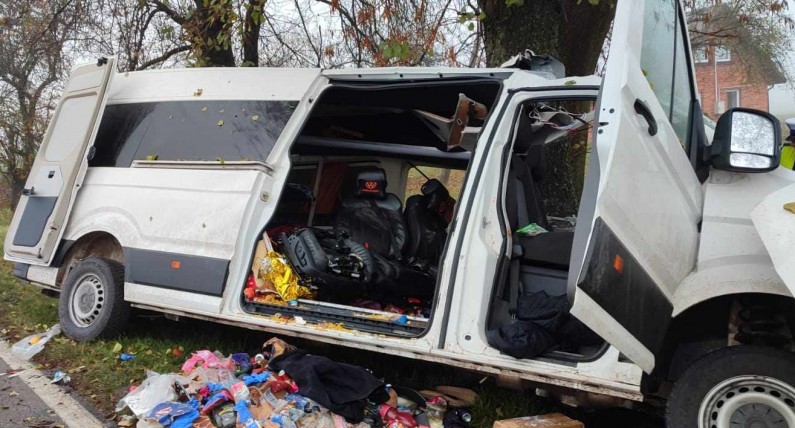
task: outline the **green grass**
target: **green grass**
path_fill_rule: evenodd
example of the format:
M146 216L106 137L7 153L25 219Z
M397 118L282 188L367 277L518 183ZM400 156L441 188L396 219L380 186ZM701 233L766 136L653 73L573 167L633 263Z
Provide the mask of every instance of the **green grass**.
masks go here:
M33 361L47 373L58 369L71 372L72 381L69 385L101 414L108 416L129 387L140 382L144 378L146 369L162 372L177 372L191 351L202 349L218 350L224 353L241 352L257 353L262 343L270 337L269 333L236 328L197 320L169 321L159 316L138 313L123 334L111 340L100 340L89 343L78 343L63 336L56 337ZM369 369L389 383L423 390L441 384L469 387L478 392L481 398L473 410L475 427L490 427L494 420L549 412L559 410L556 406L527 392L518 392L497 387L492 379L483 380L485 376L445 366L336 346L322 344L284 337L287 341L316 354L324 355L337 361L360 365ZM12 276L10 263L2 261L0 265L0 336L12 343L30 334L43 331L57 321L57 299L43 295L37 287L19 281ZM9 211L0 210L0 242L4 241L10 217ZM113 349L118 342L126 353L135 353L136 359L122 363ZM184 349L184 355L176 358L171 351L176 348Z

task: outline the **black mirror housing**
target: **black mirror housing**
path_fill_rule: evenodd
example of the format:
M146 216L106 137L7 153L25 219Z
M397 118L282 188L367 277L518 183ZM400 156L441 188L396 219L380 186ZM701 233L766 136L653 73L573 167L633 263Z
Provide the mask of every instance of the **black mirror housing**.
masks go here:
M719 117L712 143L706 150L706 160L716 169L739 172L767 172L775 169L779 166L781 146L781 132L779 120L770 114L759 110L739 107L730 109Z

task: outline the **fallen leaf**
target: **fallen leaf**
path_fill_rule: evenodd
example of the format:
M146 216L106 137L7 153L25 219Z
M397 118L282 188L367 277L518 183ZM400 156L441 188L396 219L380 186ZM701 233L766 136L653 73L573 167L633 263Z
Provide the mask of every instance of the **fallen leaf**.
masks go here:
M783 208L788 211L792 213L795 213L795 202L792 202L784 204Z
M112 349L112 353L118 353L122 351L123 347L123 344L116 342Z
M193 95L196 96L201 96L203 92L203 91L200 87L198 90L197 88Z
M254 115L252 117L251 115L251 119L254 121L257 121L259 119L259 115Z
M16 391L12 391L8 394L10 395L8 396L15 397L19 395Z
M203 106L205 107L202 107L201 111L204 112L206 112L208 108L206 107L208 106Z
M224 125L224 121L223 120L219 120L217 123L218 126L220 127Z

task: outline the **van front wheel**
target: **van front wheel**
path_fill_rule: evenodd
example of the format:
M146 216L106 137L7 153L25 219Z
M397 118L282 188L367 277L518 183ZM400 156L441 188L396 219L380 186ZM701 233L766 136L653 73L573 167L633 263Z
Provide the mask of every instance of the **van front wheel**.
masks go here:
M116 261L95 257L88 257L70 270L62 288L59 303L59 318L62 329L67 336L77 341L83 342L114 335L123 327L129 316L130 309L128 303L124 301L124 267Z
M667 427L721 428L726 427L795 427L795 356L782 350L750 346L735 346L713 352L701 358L685 371L676 383L668 400L666 415Z

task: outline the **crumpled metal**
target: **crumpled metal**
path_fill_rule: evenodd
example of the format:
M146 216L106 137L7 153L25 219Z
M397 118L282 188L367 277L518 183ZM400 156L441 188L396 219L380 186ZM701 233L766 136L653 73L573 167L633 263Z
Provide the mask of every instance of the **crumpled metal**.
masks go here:
M309 288L298 283L298 277L284 257L275 251L270 251L261 261L261 268L258 275L263 279L273 284L274 288L282 299L286 301L291 301L300 298L309 298L313 297L313 293Z

